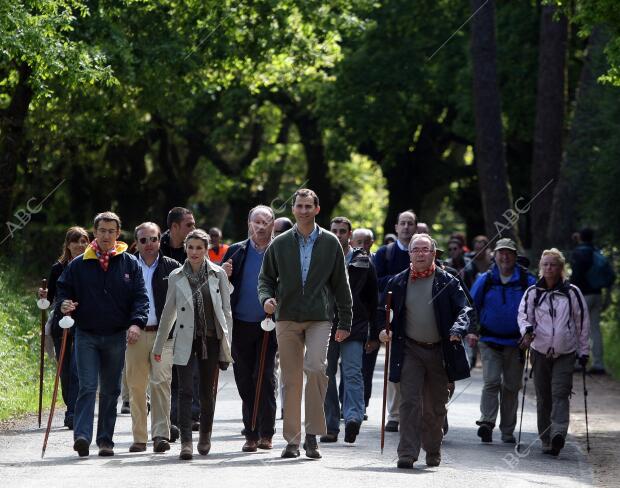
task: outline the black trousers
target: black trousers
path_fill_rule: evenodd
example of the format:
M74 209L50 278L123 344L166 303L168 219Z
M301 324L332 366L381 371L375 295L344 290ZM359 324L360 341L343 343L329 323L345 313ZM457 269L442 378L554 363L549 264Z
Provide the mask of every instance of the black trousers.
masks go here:
M264 332L261 328L259 323L251 323L234 320L232 343L233 368L239 394L242 400L242 414L247 440L257 440L262 437L271 438L275 432L276 400L276 380L274 372L274 367L277 344L275 330L270 332L268 336L268 345L265 360L263 380L255 430L251 428L252 418L258 375L260 356Z
M207 359L197 359L196 352L202 348L200 338L194 340L191 355L187 365L177 365L178 387L178 417L181 442L192 442L192 401L194 396L193 391L193 360L197 362L199 375L200 433L211 433L214 415L216 391L214 393L215 379L219 364L219 341L216 337L207 339Z

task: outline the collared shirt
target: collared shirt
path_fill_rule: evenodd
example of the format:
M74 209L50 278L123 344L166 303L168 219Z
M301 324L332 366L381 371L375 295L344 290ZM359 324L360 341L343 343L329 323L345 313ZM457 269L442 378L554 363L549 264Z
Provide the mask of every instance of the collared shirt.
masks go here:
M252 238L249 238L249 242L251 246L257 253L262 254L266 251L266 247L262 248L262 249L258 247L256 243L254 242Z
M300 233L296 223L294 227L294 232L297 238L300 252L300 256L302 280L302 285L305 286L305 284L310 266L313 247L316 240L319 234L319 227L315 223L315 227L312 233L306 238Z
M151 265L152 266L148 266L139 253L138 260L142 271L149 303L149 311L146 325L149 326L158 325L158 322L155 309L155 303L152 285L152 280L159 261L159 255Z
M407 252L409 251L408 246L403 245L400 241L400 240L397 239L396 242L397 245L401 251L405 251Z
M349 247L349 251L345 256L345 261L347 265L350 264L353 254L353 248Z

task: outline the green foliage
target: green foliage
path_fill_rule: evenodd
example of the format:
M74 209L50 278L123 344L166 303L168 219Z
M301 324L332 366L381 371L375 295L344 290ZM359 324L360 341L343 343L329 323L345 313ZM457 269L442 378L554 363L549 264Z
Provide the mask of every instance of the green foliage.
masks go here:
M0 322L3 328L0 337L0 362L2 366L0 374L0 421L25 413L36 411L38 404L38 370L40 339L40 314L35 302L34 287L27 288L23 283L23 277L19 272L19 268L12 268L4 261L0 261ZM55 367L46 356L47 369L44 384L45 388L44 403L46 409L50 405Z

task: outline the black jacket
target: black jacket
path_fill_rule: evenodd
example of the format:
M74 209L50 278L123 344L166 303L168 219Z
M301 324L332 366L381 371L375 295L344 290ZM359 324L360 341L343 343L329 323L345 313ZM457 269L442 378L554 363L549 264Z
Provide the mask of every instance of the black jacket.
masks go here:
M377 309L378 297L378 286L375 268L369 255L363 248L354 248L351 260L347 265L347 269L353 302L353 313L351 334L346 340L367 342L369 335L369 326L373 328L370 333L370 339L378 339L379 332L376 328L376 322L375 317ZM337 313L332 328L331 339L334 340L336 330L338 324Z
M182 246L179 248L175 248L171 247L170 242L170 231L168 230L162 234L160 242L160 252L165 256L173 259L177 261L182 265L186 261L187 257L184 246Z
M243 269L245 262L247 251L247 246L250 245L248 238L246 240L235 243L229 246L229 247L221 262L222 264L226 263L230 258L234 262L232 263L233 269L232 274L229 279L235 290L240 289L241 283L241 278L243 274ZM233 292L230 297L231 303L231 309L234 313L239 296L239 293L235 293Z
M110 335L128 329L130 325L136 325L142 328L146 325L148 310L148 299L140 266L135 256L123 251L109 259L109 269L104 273L93 250L89 247L86 252L71 261L57 282L56 303L55 313L62 317L60 309L62 303L66 298L79 303L73 315L75 326L82 330L98 335Z
M462 344L455 344L450 342L449 337L454 334L463 337L467 334L469 326L469 316L471 307L464 292L457 279L441 269L437 267L432 289L435 316L441 338L444 357L444 362L449 381L453 381L469 377L469 367ZM390 363L390 381L399 383L404 353L406 318L405 301L410 272L408 269L393 277L388 283L381 300L381 313L377 314L381 329L385 329L385 304L388 291L392 291L392 308L395 312L391 326L393 336Z

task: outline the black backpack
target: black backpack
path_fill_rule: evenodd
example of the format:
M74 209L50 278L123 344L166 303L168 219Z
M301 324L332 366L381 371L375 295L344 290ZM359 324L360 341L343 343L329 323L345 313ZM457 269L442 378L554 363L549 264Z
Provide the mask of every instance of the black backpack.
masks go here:
M524 293L530 285L528 279L529 271L523 265L517 264L516 266L519 271L519 280L518 285ZM493 285L493 279L492 275L493 267L485 273L485 281L483 287L482 301L480 308L484 307L484 300L486 295ZM505 285L500 283L502 287L503 286L515 286L510 284Z

